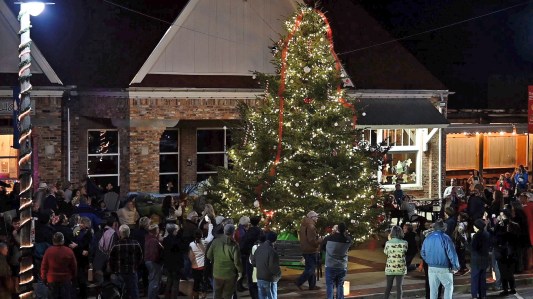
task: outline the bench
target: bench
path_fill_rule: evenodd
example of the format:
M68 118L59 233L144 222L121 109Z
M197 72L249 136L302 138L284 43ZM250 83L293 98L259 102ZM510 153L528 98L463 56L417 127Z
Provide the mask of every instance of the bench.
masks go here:
M280 261L280 265L287 266L298 266L303 267L303 264L301 262L302 258L302 254L300 246L300 242L297 240L277 240L274 247L279 257Z
M296 240L277 240L274 244L274 248L278 254L281 266L285 266L303 268L306 266L302 263L303 259L302 252L300 246L300 241ZM322 262L320 258L316 267L317 275L317 281L322 275Z

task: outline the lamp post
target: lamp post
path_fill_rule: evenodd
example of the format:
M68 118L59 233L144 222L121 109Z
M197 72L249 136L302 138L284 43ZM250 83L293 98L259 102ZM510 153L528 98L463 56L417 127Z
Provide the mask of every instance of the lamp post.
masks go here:
M21 252L19 276L20 276L19 287L19 298L31 298L33 295L33 269L32 250L35 236L32 218L32 187L33 183L32 176L32 154L31 135L32 131L30 115L31 111L31 105L30 94L32 87L30 82L31 74L30 68L31 64L31 59L30 16L38 16L44 9L46 3L40 2L17 2L20 6L19 18L20 24L20 44L18 49L20 62L19 65L19 77L20 89L17 122L20 133L19 141L20 149L18 164L19 168L20 194L20 221L21 225L20 234L20 248Z

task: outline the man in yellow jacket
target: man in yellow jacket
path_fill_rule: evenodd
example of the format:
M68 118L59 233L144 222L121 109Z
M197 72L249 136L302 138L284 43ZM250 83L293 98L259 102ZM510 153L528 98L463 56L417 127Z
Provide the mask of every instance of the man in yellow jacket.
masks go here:
M318 262L321 242L322 242L322 238L318 236L317 230L315 225L318 220L319 216L316 212L310 211L303 220L299 232L300 245L305 262L305 269L296 282L296 285L299 290L303 290L302 285L307 281L309 286L309 290L316 290L320 288L316 284L316 267Z

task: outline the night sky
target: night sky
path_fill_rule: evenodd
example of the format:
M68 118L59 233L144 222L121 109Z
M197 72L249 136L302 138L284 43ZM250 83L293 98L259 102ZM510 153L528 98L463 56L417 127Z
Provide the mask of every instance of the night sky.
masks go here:
M527 84L533 84L533 4L527 4L434 32L401 41L402 44L456 95L450 96L450 106L458 108L527 108ZM516 5L525 2L516 0L490 1L438 0L403 0L377 1L351 1L361 4L392 34L398 38L437 28Z
M102 0L57 0L54 6L46 9L39 17L33 18L32 37L65 84L75 84L82 87L86 81L88 86L109 87L109 75L117 78L120 87L126 87L131 77L140 67L163 34L185 4L188 0L115 0L115 2L158 18L159 21L123 10ZM400 41L416 58L450 90L456 93L450 97L450 108L515 108L526 109L527 85L533 83L533 0L529 3L505 11L447 28ZM325 0L325 6L334 6L336 1L345 1L362 6L387 30L397 39L485 14L525 2L514 0L482 0L478 1L454 0ZM11 1L7 1L14 10L19 10ZM362 51L373 51L372 47Z

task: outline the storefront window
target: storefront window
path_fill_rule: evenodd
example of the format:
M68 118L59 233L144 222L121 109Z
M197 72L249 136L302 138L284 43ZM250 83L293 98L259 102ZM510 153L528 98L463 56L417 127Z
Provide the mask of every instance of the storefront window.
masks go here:
M180 160L179 147L180 137L178 129L170 129L164 131L160 139L159 149L160 153L160 169L159 171L160 193L179 192L179 178Z
M231 145L231 135L229 130L225 127L223 128L197 129L197 182L200 182L215 174L218 167L228 167L228 159L227 150Z
M397 183L408 185L416 185L420 184L419 177L422 169L421 160L422 143L421 140L421 132L416 129L383 129L379 130L365 130L364 138L372 144L381 144L390 147L389 152L383 156L383 165L378 172L378 176L379 182L383 185L393 185Z
M18 161L18 150L13 148L13 135L0 135L0 180L16 180L18 177L18 169L17 165Z
M396 153L389 153L385 154L383 162L381 184L394 184L398 183L405 184L415 184L417 176L417 152L405 152L401 153L400 152Z
M87 137L88 135L87 150L88 154L87 161L87 171L88 177L92 179L96 184L104 187L109 183L113 184L113 186L119 186L119 178L120 174L119 170L120 166L119 140L118 131L116 130L88 130Z

